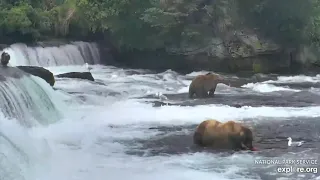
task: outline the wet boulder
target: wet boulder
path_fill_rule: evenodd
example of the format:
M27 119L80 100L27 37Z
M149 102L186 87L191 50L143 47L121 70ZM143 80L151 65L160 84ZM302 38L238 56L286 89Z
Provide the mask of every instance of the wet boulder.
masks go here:
M71 78L84 79L92 81L95 81L91 73L89 72L68 72L70 73L65 73L56 75L56 77L63 78Z
M43 79L52 86L54 85L55 81L55 79L53 73L46 69L42 67L34 66L18 66L16 67L25 72L41 78Z

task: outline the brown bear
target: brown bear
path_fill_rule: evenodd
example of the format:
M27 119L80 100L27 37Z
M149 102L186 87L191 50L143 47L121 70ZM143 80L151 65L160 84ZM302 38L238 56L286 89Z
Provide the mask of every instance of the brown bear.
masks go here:
M211 120L206 120L199 124L194 134L193 138L194 144L205 147L210 147L216 149L224 149L237 150L235 151L242 150L249 150L254 151L257 149L252 146L253 136L252 131L248 128L241 125L233 121L229 121L224 123L222 123L216 120L210 119Z
M224 78L216 74L210 73L206 73L208 74L197 76L191 83L189 87L189 98L192 98L195 94L196 98L203 98L214 97L214 93L216 89L217 84L220 83L224 83Z
M2 66L6 67L8 64L10 59L10 55L8 53L4 52L1 54L1 60L0 61Z

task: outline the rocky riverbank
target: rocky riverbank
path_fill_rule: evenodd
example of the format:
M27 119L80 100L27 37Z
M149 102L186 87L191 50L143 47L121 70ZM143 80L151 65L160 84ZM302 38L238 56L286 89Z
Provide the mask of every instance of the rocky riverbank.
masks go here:
M169 52L165 49L149 50L121 50L116 48L112 43L105 40L101 41L97 41L102 64L107 65L113 65L131 68L136 68L149 69L159 71L163 71L167 69L171 69L181 73L189 73L193 71L199 71L204 70L224 73L243 74L267 73L290 74L308 74L316 72L320 70L320 68L314 65L320 55L320 53L315 47L302 45L298 48L291 49L287 49L269 41L257 39L257 36L253 35L249 38L243 39L243 41L240 48L232 54L226 54L219 57L219 53L213 54L209 54L201 52L192 54L180 54ZM28 47L57 47L74 43L74 41L59 39L54 39L56 40L45 41L28 44ZM249 53L239 52L244 48L248 48L250 47L252 51ZM0 47L3 50L7 48L11 45L1 44ZM260 44L259 48L254 49L256 44ZM215 52L216 52L219 47L215 47ZM226 51L226 46L225 48L220 51ZM256 39L252 40L254 36ZM250 38L252 41L248 41Z

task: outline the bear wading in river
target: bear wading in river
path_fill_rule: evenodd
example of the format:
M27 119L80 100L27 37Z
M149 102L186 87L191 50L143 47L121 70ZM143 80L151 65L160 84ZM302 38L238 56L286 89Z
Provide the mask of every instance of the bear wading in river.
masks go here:
M198 125L194 134L193 139L194 144L204 147L209 147L215 149L219 149L236 150L234 151L243 150L249 150L254 151L257 149L252 146L253 136L252 131L248 128L241 125L233 121L229 121L224 123L222 123L216 120L210 119L204 121Z
M195 94L196 98L203 98L214 97L215 90L218 83L224 83L224 78L216 74L210 73L206 73L208 74L197 76L191 83L189 87L189 98L192 98Z
M8 65L10 59L10 55L8 53L4 52L1 54L1 65L5 67Z

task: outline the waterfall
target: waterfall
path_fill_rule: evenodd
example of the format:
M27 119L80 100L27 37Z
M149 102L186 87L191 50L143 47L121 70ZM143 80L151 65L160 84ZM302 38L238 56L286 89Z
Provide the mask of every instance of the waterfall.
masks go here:
M37 162L40 162L43 158L50 155L50 148L45 140L41 139L36 139L31 137L27 129L19 124L17 120L7 119L0 111L0 180L20 180L35 179L31 177L32 173L30 172Z
M62 114L62 110L68 112L67 107L62 100L61 94L55 91L43 80L35 76L29 76L17 69L12 67L4 68L0 67L0 72L0 165L0 180L21 180L34 179L31 172L36 165L42 163L38 161L45 161L45 157L50 156L50 146L42 139L38 139L33 137L29 134L32 129L40 125L49 125L63 118ZM94 64L100 64L100 52L97 44L80 41L54 47L43 47L41 46L33 47L20 43L13 44L2 50L10 54L10 58L9 66L16 66L20 65L25 66L41 66L45 67L56 66L81 65L85 63Z
M33 138L29 134L30 127L34 127L38 125L48 125L62 118L61 110L66 110L66 107L59 94L52 89L52 87L39 77L26 75L23 71L13 67L6 68L0 68L0 151L0 180L18 180L35 179L28 177L35 163L44 157L44 153L48 153L48 145L43 142Z
M38 77L28 76L24 76L18 79L10 77L6 77L5 81L0 82L0 108L2 112L6 117L11 118L15 118L19 120L21 124L29 127L38 124L49 124L61 118L60 112L58 110L56 106L52 101L49 94L43 88L39 83L44 83L43 86L50 86L41 81Z
M62 114L62 110L68 112L67 107L62 100L61 94L55 91L41 78L34 76L29 76L14 67L1 68L0 69L0 165L0 180L19 180L36 179L32 175L32 170L48 156L50 156L50 147L44 139L32 137L30 133L33 129L40 125L49 125L63 118ZM2 50L10 54L10 58L9 66L16 66L20 65L25 66L41 66L45 67L60 66L91 64L100 64L100 52L96 43L80 42L80 41L54 47L43 47L41 46L33 47L20 43L13 44Z
M10 135L10 131L13 127L15 129L20 126L18 126L12 127L14 126L9 126L5 123L2 122L6 120L1 113L0 141L0 147L1 145L0 154L0 179L3 180L23 180L25 179L23 175L26 174L27 168L29 164L29 158L27 154L19 147L18 143L20 144L19 142L15 141L14 136L17 136L17 134L13 134L13 136L9 137ZM19 128L19 131L20 129L23 133L23 129ZM22 139L24 138L19 137Z
M98 45L95 43L93 43L78 41L76 42L72 42L71 44L67 44L55 47L40 47L42 46L35 47L31 47L21 43L12 44L10 47L4 49L3 51L9 53L11 58L9 64L12 66L16 66L20 65L25 66L40 66L45 67L54 66L77 65L82 65L86 63L91 64L100 64L100 55Z

